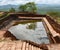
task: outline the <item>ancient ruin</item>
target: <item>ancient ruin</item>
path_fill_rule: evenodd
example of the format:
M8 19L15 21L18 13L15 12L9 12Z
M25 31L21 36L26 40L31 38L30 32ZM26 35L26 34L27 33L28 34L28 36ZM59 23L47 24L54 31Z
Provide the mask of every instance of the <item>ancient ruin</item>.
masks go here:
M1 50L5 49L10 50L8 49L12 50L16 50L14 49L19 50L17 49L24 50L60 50L60 25L52 18L48 15L32 14L30 13L9 13L10 15L8 17L4 18L3 17L0 21L0 39L2 40L4 40L0 42L0 46ZM25 22L29 20L42 20L43 21L43 25L44 25L46 31L49 38L50 42L49 44L38 44L31 41L25 40L20 40L16 38L13 34L10 34L12 33L8 31L9 28L13 26L17 23L20 22ZM7 41L4 41L5 39ZM2 48L2 46L3 46L3 47ZM8 47L7 48L7 46L8 46Z

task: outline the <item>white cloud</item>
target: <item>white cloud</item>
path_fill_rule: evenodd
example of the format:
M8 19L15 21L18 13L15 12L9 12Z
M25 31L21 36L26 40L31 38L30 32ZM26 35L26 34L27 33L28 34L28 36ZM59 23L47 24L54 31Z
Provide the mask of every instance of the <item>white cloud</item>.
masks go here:
M51 0L0 0L0 5L4 5L11 4L17 5L18 4L24 4L28 2L34 2L38 4L60 4L60 0L53 0L55 1Z
M28 2L30 2L30 0L1 0L0 5L12 4L16 4L14 5L20 4L24 4ZM31 1L32 1L33 0L31 0Z
M60 4L60 0L38 0L37 4L38 3L43 4Z

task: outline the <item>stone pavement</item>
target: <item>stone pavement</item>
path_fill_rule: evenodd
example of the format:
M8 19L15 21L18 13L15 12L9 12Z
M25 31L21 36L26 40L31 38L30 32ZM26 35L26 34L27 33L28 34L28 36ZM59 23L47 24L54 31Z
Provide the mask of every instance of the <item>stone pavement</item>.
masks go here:
M42 49L32 45L26 42L20 40L18 41L4 41L0 42L0 50L42 50ZM46 45L48 48L48 50L60 50L60 44L49 44L51 45Z
M1 42L0 43L0 50L41 50L41 49L30 44L22 41L3 41Z
M51 45L47 45L48 49L49 50L60 50L60 44L49 44Z

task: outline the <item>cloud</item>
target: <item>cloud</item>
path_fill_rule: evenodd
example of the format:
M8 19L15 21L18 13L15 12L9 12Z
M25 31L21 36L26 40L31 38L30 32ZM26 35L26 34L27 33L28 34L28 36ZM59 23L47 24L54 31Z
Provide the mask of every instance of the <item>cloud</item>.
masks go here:
M0 3L0 5L12 4L16 4L14 5L20 4L24 4L28 2L30 2L30 0L1 0ZM31 1L32 1L33 0L31 0Z
M11 4L16 5L20 4L24 4L28 2L34 2L38 4L60 4L60 0L53 0L55 1L49 0L0 0L0 5L4 5Z
M60 0L38 0L37 3L42 4L60 4Z

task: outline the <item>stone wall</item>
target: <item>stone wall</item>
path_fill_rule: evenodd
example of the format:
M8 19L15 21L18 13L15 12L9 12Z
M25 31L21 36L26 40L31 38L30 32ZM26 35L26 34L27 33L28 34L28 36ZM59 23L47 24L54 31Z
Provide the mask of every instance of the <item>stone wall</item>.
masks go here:
M56 31L59 33L60 33L60 26L54 19L47 15L34 14L26 13L20 13L14 14L15 13L11 14L6 18L5 18L2 20L0 20L0 24L1 24L6 21L6 20L13 19L11 20L16 19L20 16L21 18L22 16L25 17L46 17L47 19L54 29ZM0 25L0 27L1 26L3 25Z
M57 33L60 33L60 26L54 19L49 16L46 16L47 19L53 28Z

